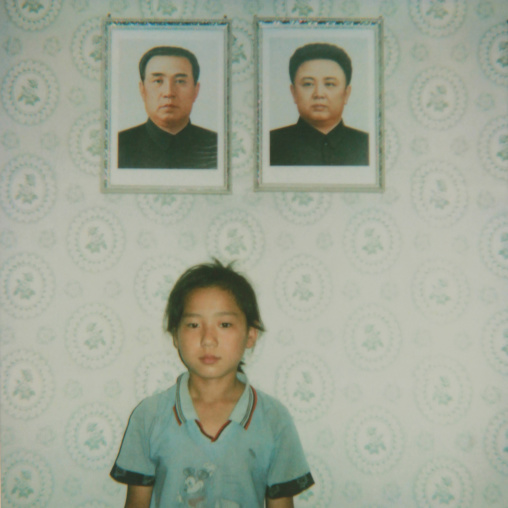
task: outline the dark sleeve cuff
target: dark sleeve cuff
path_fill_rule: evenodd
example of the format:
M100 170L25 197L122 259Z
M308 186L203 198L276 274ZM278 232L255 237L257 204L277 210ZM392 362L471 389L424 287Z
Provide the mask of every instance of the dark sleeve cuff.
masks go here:
M125 470L121 468L115 463L109 475L118 482L130 485L145 486L153 486L155 482L155 476L151 476L133 472Z
M299 478L284 483L268 486L266 494L266 497L273 499L288 497L292 497L298 494L312 486L315 483L310 472L305 475Z

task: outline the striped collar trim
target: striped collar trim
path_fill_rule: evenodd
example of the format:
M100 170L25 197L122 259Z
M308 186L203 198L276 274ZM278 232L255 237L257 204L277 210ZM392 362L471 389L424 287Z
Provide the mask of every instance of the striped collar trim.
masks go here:
M257 403L257 394L254 388L250 386L246 376L242 373L237 373L237 378L246 385L244 391L232 412L230 416L230 421L236 422L247 430L251 422ZM178 377L176 384L176 391L175 404L173 410L178 424L181 425L189 421L198 421L198 417L193 405L188 388L189 373L185 372Z

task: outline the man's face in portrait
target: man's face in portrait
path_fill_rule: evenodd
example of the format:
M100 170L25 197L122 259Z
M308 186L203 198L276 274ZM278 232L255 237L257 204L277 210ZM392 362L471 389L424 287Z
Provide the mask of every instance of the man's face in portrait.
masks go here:
M199 94L199 83L194 83L191 63L187 58L178 56L153 56L148 62L145 71L145 80L138 85L149 118L160 128L170 133L175 134L184 128L188 123L193 104Z
M326 59L307 60L300 65L296 73L294 81L290 88L295 103L301 118L320 131L326 133L333 129L341 120L344 107L347 103L351 92L351 85L346 85L346 77L344 71L335 61Z

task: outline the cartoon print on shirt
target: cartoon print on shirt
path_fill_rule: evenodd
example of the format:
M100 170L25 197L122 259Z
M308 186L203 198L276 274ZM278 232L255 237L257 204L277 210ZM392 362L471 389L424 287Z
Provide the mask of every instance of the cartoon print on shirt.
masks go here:
M192 467L185 468L183 471L184 479L182 488L178 497L179 502L186 507L198 508L205 507L207 499L206 492L206 487L210 482L208 481L212 476L216 466L207 463L203 468L197 470Z
M207 463L200 470L193 467L188 467L183 470L184 480L178 496L178 501L180 506L195 508L207 508L212 505L215 508L241 508L241 505L235 502L224 499L216 500L213 502L207 492L211 487L213 475L216 469L215 465Z

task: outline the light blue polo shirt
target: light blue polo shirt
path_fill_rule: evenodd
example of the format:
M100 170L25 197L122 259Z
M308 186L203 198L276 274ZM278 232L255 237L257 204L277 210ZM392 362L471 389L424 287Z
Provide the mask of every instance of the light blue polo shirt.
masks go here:
M113 478L123 483L137 485L154 485L150 508L184 507L209 508L263 508L265 497L276 498L294 496L314 484L294 423L287 409L274 398L251 387L245 375L238 373L238 377L246 386L227 423L215 437L207 436L201 428L188 389L189 373L184 373L178 379L175 385L161 393L144 399L131 414L118 457L111 472Z

